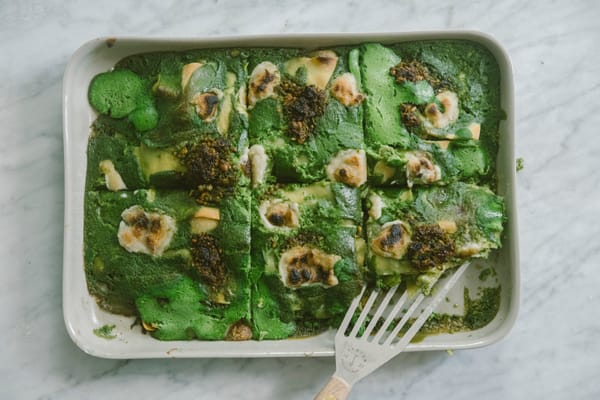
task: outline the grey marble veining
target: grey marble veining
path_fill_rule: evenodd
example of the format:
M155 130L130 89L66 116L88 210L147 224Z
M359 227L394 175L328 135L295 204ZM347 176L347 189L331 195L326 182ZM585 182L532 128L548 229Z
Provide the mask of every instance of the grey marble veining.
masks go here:
M63 187L61 100L62 75L70 54L87 39L105 35L184 36L293 32L397 31L456 28L478 29L494 35L507 49L515 66L517 154L525 159L525 168L518 175L522 271L522 304L518 322L509 336L496 345L476 350L402 355L355 387L352 399L538 399L600 399L600 114L597 110L600 87L600 4L593 1L521 2L359 1L304 2L260 1L155 1L142 3L134 0L100 2L27 0L18 2L0 0L0 242L2 318L0 322L0 399L185 399L310 399L334 369L333 359L183 360L100 360L84 354L70 341L64 327L61 308Z

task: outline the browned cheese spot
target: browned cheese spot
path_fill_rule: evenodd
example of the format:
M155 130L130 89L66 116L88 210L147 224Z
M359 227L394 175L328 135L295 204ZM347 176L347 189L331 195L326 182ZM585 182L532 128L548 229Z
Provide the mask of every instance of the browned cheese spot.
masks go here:
M384 226L379 235L372 241L371 246L374 252L384 257L390 257L396 259L400 259L405 255L407 247L411 239L410 234L405 226L400 222L394 222Z
M194 104L196 112L201 119L206 122L213 120L216 115L218 109L219 97L216 93L212 92L208 92L204 93L198 94L192 99L192 104Z
M286 203L277 203L270 206L267 211L266 216L267 219L272 225L280 227L284 226L289 227L293 227L298 225L298 219L294 211L290 205Z
M304 284L322 283L331 286L337 284L337 279L334 274L333 266L335 263L334 258L317 250L309 248L299 248L298 254L292 258L287 266L287 282L290 287L298 287Z
M243 320L241 320L230 326L226 336L226 340L235 341L243 341L252 339L252 330L248 323Z

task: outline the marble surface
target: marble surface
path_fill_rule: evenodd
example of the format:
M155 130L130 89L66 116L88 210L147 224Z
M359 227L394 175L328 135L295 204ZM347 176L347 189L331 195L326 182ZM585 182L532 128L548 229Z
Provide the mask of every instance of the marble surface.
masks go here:
M396 31L456 28L478 29L494 35L506 47L513 60L516 82L516 111L517 157L523 157L525 167L518 175L522 271L522 308L516 326L507 338L491 347L454 353L436 352L403 355L357 385L351 399L475 399L599 399L600 393L600 154L598 98L600 91L600 3L592 1L455 1L370 1L292 2L287 5L280 1L155 1L143 3L132 0L95 2L43 0L0 1L0 241L2 318L0 322L0 399L182 399L310 399L334 369L334 359L182 360L103 360L84 355L70 340L63 325L62 302L63 150L61 112L62 75L70 54L87 39L105 35L196 36L251 33L350 31Z

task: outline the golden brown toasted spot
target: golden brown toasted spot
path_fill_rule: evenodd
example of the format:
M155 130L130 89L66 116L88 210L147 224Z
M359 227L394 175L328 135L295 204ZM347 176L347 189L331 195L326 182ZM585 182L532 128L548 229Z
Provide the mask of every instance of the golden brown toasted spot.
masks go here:
M175 231L175 221L169 216L157 213L147 213L144 209L139 206L132 206L121 213L122 221L119 226L118 235L119 243L127 250L131 252L139 252L155 256L160 256L169 243Z
M438 107L437 103L430 103L425 108L425 116L434 127L439 128L444 128L457 120L459 115L458 97L454 92L448 91L443 91L436 96L437 99L443 107L443 113Z
M363 94L359 92L357 83L353 74L349 73L344 73L336 78L333 82L331 88L332 95L345 106L355 106L361 103L366 98Z
M384 224L380 233L371 243L371 247L374 252L382 256L397 259L401 259L406 253L408 246L411 241L411 234L408 225L401 221L394 221Z
M441 179L441 169L432 162L430 154L419 151L414 151L406 153L407 160L406 167L407 182L409 187L412 187L413 183L432 183Z
M272 225L280 227L284 226L287 227L294 227L298 226L298 217L296 212L290 204L283 202L273 204L267 209L266 216L267 219Z
M340 260L340 256L325 253L318 249L303 246L301 247L295 247L282 254L280 261L280 272L288 287L296 288L303 285L314 284L321 284L327 286L334 286L339 283L333 268L336 262Z
M230 327L226 336L226 340L235 341L243 341L252 339L253 333L252 335L252 330L248 323L244 320L240 320L234 324L230 326Z
M457 226L455 222L451 220L441 220L437 222L441 229L445 232L451 234L456 232L457 230Z
M356 150L351 149L340 151L330 162L326 168L326 172L330 180L344 183L353 187L358 187L365 183L367 178L367 166L366 155L363 150Z
M156 330L158 326L156 323L152 322L153 323L148 323L144 321L141 322L144 331L147 332L152 332Z
M274 96L276 87L280 84L280 73L276 65L270 62L266 61L257 65L252 72L249 79L249 89L247 99L248 108L252 108L258 101L268 97Z
M201 119L206 122L209 122L213 120L217 114L219 101L220 97L217 93L210 91L212 92L201 93L196 95L192 98L191 102L195 107L196 112Z

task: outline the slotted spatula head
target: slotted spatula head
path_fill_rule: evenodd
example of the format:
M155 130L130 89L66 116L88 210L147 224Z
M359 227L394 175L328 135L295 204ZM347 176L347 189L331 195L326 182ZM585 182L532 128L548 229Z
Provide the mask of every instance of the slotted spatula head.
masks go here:
M366 285L358 296L354 299L339 328L335 338L336 362L336 371L328 383L315 398L315 400L342 400L346 398L352 386L361 379L372 372L404 350L441 301L455 284L469 265L468 261L455 270L452 274L436 292L428 304L419 314L418 310L426 296L420 293L412 297L405 291L398 299L387 314L387 310L398 289L397 285L385 292L375 290L371 292L358 317L352 325L353 318L366 291ZM399 336L400 332L410 319L417 317L403 335ZM385 311L386 317L381 326L373 333ZM372 316L367 326L362 330L368 315ZM379 301L375 311L372 310L378 299ZM399 317L400 321L392 326Z

